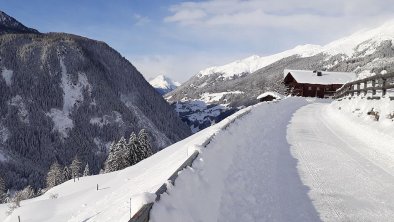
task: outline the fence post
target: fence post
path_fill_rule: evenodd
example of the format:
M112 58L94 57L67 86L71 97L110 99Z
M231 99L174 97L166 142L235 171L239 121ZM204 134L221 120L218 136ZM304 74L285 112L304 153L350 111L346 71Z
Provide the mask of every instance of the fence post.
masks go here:
M354 91L355 89L353 84L351 84L352 93L351 91L351 94L353 98L354 96Z
M372 95L375 95L376 93L376 87L375 89L376 84L376 80L374 78L372 81L372 89L373 87L372 91Z
M367 94L367 90L368 92L367 87L367 81L364 81L364 88L363 86L364 90L364 96L368 95Z

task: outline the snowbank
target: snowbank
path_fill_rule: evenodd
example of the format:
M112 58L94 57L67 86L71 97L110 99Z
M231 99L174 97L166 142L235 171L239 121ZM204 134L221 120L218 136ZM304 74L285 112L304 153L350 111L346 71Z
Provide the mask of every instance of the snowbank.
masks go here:
M200 155L190 168L183 170L176 181L174 186L166 193L162 195L160 201L155 204L151 212L151 221L155 222L168 221L180 221L184 222L201 221L207 222L216 221L318 221L318 217L307 195L306 189L299 179L295 164L296 162L290 155L289 146L286 141L286 130L293 113L300 107L308 103L305 99L292 97L276 102L261 103L255 106L249 114L233 124L225 131L221 131Z
M336 101L332 102L331 106L333 109L340 110L342 114L346 116L350 119L354 119L361 123L361 124L371 126L385 133L390 133L394 126L394 100L390 100L390 98L382 98L378 100L370 100L365 98L359 97L346 97L340 101Z

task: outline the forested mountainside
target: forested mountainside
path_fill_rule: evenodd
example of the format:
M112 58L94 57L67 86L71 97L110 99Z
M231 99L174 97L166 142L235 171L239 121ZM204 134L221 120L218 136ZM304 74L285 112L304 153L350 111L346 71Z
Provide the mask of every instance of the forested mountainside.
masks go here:
M179 87L166 95L166 99L173 105L183 120L188 123L194 132L206 127L222 119L242 107L257 103L256 97L262 93L269 91L284 92L285 88L281 83L284 69L306 69L313 70L317 69L333 71L350 71L355 72L360 76L367 76L385 71L394 71L394 50L393 46L394 34L394 21L390 21L374 29L361 31L323 46L309 45L298 46L293 49L269 56L254 56L222 66L208 68L201 71Z
M29 184L36 188L43 187L45 183L44 179L50 165L56 161L61 165L69 165L76 155L84 165L88 162L91 173L98 173L103 166L111 142L124 136L128 137L132 133L145 128L150 137L153 151L159 150L190 135L190 129L180 119L168 103L156 92L131 63L105 43L74 35L62 33L41 34L22 25L16 25L15 20L10 17L5 19L1 17L0 24L0 67L0 175L5 178L7 188L20 189ZM14 31L10 34L2 27L13 27Z

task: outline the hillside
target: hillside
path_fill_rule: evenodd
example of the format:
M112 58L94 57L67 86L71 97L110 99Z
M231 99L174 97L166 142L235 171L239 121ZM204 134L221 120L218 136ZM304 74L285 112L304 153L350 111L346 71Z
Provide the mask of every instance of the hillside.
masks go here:
M84 164L89 163L92 173L98 173L106 157L109 144L113 141L145 128L152 138L151 142L155 152L190 135L190 131L166 102L149 84L130 62L105 43L70 34L60 33L25 33L25 27L18 32L20 26L15 26L18 34L0 34L0 71L0 174L5 176L8 188L20 189L29 184L36 188L43 187L44 179L49 165L56 161L63 165L68 165L77 154ZM9 26L8 21L14 22L13 18L1 19L2 27Z
M320 69L332 71L355 71L360 77L379 73L383 70L393 71L394 55L393 43L394 35L394 19L374 29L360 31L354 34L332 42L324 46L312 45L297 46L293 49L269 56L254 56L222 66L208 68L201 71L175 90L167 94L166 98L177 110L182 119L189 124L192 130L197 131L218 121L227 115L232 113L242 107L257 103L256 97L266 91L276 91L282 94L285 90L281 82L284 69L307 69L311 70Z

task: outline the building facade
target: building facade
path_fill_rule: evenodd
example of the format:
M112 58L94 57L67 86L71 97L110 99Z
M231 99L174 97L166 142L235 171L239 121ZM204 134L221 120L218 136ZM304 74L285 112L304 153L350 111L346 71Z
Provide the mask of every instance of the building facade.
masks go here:
M332 97L336 90L340 88L344 84L357 78L356 73L344 72L329 72L325 71L293 70L284 70L284 83L288 88L288 93L294 96L310 97L327 98Z

